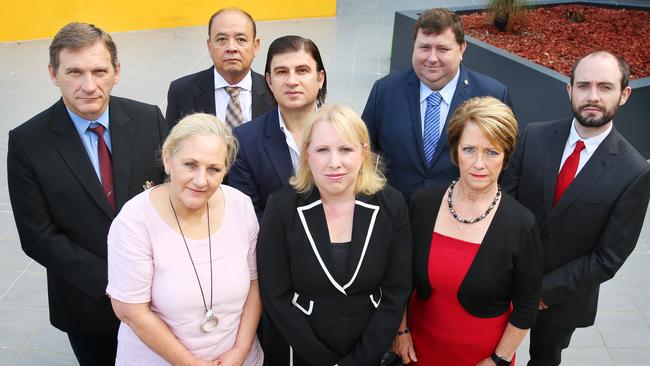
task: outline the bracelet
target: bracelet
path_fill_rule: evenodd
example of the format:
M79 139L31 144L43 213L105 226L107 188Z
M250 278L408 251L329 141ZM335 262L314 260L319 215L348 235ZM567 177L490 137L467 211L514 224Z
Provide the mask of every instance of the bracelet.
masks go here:
M410 333L411 332L410 327L409 329L408 327L403 330L399 330L398 332L398 336L399 336Z

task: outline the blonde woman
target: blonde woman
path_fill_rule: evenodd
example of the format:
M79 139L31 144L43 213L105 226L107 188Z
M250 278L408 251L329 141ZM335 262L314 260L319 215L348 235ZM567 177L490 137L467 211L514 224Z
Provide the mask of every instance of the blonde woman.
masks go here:
M117 365L241 365L260 366L263 362L263 355L255 333L261 313L255 258L255 247L258 229L257 219L250 199L239 191L221 184L236 152L236 141L225 124L209 114L195 114L184 118L172 129L162 148L163 161L169 182L147 190L128 202L114 221L108 236L108 293L111 297L114 311L121 321L118 337Z
M312 115L306 123L298 173L290 182L291 186L283 188L270 196L262 222L258 244L258 266L263 303L271 321L263 326L268 365L377 365L382 355L389 347L399 324L402 310L411 291L411 241L407 207L400 193L385 184L385 179L377 167L376 155L370 151L368 133L364 124L354 112L346 107L333 106L324 108Z

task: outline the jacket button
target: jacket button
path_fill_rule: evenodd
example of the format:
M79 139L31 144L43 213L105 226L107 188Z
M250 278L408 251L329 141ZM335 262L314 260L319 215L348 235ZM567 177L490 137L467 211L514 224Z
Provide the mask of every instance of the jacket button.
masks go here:
M348 324L348 317L344 316L343 316L341 317L340 318L340 323L343 324Z

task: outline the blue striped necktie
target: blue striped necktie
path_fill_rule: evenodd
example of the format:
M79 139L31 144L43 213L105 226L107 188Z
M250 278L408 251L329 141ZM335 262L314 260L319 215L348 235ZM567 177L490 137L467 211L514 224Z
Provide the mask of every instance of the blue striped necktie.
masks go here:
M424 123L423 146L427 166L430 167L432 163L433 158L440 135L439 131L440 127L440 104L442 99L440 94L438 92L434 92L427 97L427 106L425 114Z

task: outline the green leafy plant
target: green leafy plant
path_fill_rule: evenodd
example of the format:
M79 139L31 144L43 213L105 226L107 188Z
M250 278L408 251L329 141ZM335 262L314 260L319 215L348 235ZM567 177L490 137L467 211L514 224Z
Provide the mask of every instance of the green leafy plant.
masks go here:
M528 5L526 0L490 0L488 8L493 20L493 24L503 33L506 29L508 24L514 20L522 20L525 9Z

